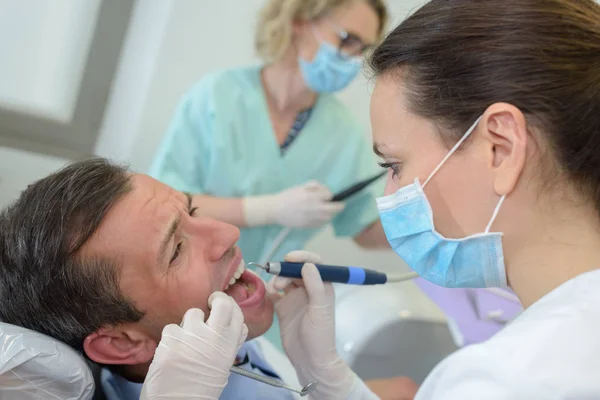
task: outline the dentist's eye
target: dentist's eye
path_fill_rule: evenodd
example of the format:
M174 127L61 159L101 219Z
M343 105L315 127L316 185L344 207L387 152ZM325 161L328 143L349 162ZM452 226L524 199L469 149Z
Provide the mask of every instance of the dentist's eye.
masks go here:
M393 178L398 178L401 170L402 164L398 162L393 163L389 163L381 162L379 163L378 163L380 167L391 170Z
M170 263L172 263L179 257L181 250L182 242L179 242L175 248L174 252L170 261Z

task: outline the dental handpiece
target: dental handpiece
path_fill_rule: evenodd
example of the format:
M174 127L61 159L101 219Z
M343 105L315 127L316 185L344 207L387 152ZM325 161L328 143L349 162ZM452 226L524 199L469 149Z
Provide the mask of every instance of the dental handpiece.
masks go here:
M389 277L384 273L359 267L347 266L335 266L331 265L315 264L320 274L322 281L327 282L360 285L371 285L384 284L390 282L399 282L412 279L418 276L416 273L410 273ZM263 265L255 263L249 263L248 266L255 266L264 270L268 273L284 277L295 278L302 279L301 270L304 264L299 262L268 262Z

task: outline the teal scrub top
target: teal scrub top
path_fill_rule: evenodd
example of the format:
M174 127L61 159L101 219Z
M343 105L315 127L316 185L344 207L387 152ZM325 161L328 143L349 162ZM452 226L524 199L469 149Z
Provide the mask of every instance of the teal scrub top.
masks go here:
M261 65L217 71L204 77L186 93L178 106L173 119L154 159L150 171L150 175L178 190L196 194L205 194L217 197L240 197L273 194L313 179L319 181L335 193L380 171L372 154L370 143L350 110L332 95L320 95L305 126L283 155L272 128L265 95L261 81ZM383 180L347 200L345 209L332 220L336 236L354 237L379 218L374 197L383 192ZM283 227L272 225L242 229L239 244L246 262L259 262ZM303 248L307 241L317 233L319 229L293 229L271 260L281 260L287 252Z

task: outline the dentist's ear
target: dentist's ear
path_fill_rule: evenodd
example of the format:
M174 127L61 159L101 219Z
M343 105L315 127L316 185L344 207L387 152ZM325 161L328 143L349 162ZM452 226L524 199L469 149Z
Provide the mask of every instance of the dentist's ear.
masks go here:
M521 111L513 105L505 103L495 103L486 110L477 129L488 142L490 166L494 175L494 189L499 196L510 194L515 188L524 169L527 153L528 132L525 117Z

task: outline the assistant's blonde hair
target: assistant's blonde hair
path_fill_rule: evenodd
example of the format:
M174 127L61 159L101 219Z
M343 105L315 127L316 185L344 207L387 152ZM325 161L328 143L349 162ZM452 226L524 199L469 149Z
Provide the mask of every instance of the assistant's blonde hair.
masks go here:
M279 60L289 48L292 38L294 20L303 20L312 21L326 16L338 7L345 6L357 1L366 1L378 15L380 21L378 34L381 37L388 18L388 13L384 0L268 0L259 15L255 41L256 50L263 59L270 62Z

